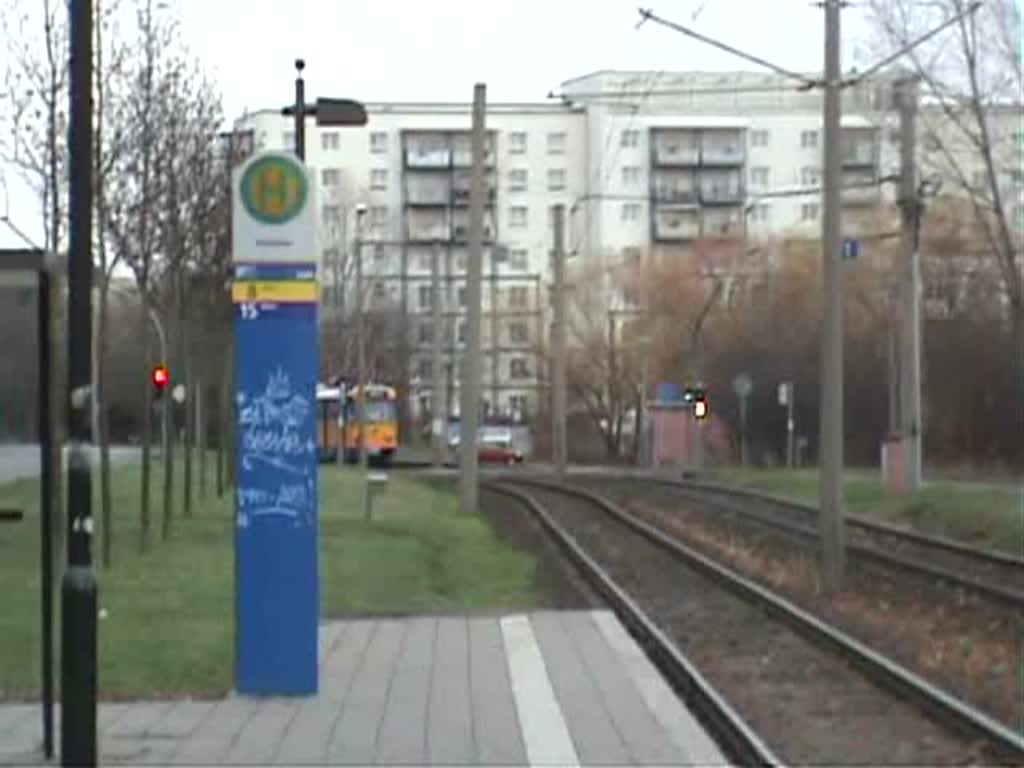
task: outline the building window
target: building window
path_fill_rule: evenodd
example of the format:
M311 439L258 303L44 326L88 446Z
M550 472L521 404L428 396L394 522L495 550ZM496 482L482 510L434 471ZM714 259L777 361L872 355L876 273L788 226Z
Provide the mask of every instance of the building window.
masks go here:
M547 135L547 148L548 154L555 155L560 155L565 153L566 141L566 132L552 132Z
M509 254L509 264L510 268L520 271L526 270L528 266L528 250L523 248L517 248L511 250Z
M418 304L421 309L428 309L432 308L432 291L430 285L420 285L418 288Z
M386 225L388 220L388 211L387 206L373 206L371 209L371 222L374 227L382 227Z
M508 398L509 407L513 417L516 421L521 422L527 418L528 412L528 404L527 397L523 395L513 395Z
M373 257L375 261L381 261L385 259L386 255L386 248L384 244L376 243L378 244L374 244L373 251Z
M295 149L295 133L291 131L282 133L282 144L285 149Z
M509 304L511 308L520 309L525 308L528 303L528 289L524 286L513 286L509 292Z
M808 221L816 220L818 217L819 206L815 203L806 203L801 205L801 220Z
M769 186L770 170L768 167L755 167L751 169L751 185L760 188L765 188Z
M340 147L340 133L335 131L321 133L321 145L323 150L338 150Z
M517 131L509 133L509 150L510 154L525 154L527 150L527 132Z
M633 186L639 184L641 179L641 171L640 167L634 166L627 166L622 168L622 183L626 186Z
M752 207L750 211L750 220L757 222L766 223L770 221L771 204L763 203Z
M321 170L321 184L324 186L337 186L340 182L340 172L338 169L331 168Z
M639 219L641 214L641 207L639 204L631 203L622 204L621 213L621 217L622 221L635 221Z
M528 173L526 169L511 169L508 175L509 191L526 191L528 184Z
M459 322L457 325L457 342L460 344L466 344L466 334L467 322Z
M812 167L804 167L801 171L801 182L804 187L818 187L820 183L819 169Z
M510 342L514 344L525 344L528 340L528 330L526 322L515 322L509 323L508 328Z
M560 191L565 189L566 183L566 171L563 169L549 169L547 172L547 185L549 191Z
M339 221L340 213L340 208L336 205L324 205L322 208L322 218L325 223L334 223Z
M418 363L418 373L420 378L425 380L432 379L433 373L432 360L429 358L421 358Z
M373 283L373 294L375 300L382 300L386 295L386 287L384 283L379 281Z
M621 146L624 148L636 148L639 144L639 130L623 130L621 136Z
M801 132L801 140L800 138L801 147L806 148L816 148L818 145L818 131L814 130L806 130Z
M509 209L509 223L511 227L522 228L527 226L528 216L528 209L524 206L514 206Z
M466 292L467 288L463 285L458 287L457 292L457 296L458 306L463 309L466 305L467 296Z
M526 379L530 377L528 362L526 358L514 358L510 360L509 374L511 379L519 380Z
M419 332L418 337L420 345L429 344L432 340L433 327L432 323L426 322L418 324Z
M374 154L382 154L387 153L388 148L387 133L382 131L375 131L370 134L370 151Z
M768 130L760 129L758 130L753 130L750 134L752 147L769 147L770 133Z
M387 169L372 169L370 179L370 188L373 190L387 190Z

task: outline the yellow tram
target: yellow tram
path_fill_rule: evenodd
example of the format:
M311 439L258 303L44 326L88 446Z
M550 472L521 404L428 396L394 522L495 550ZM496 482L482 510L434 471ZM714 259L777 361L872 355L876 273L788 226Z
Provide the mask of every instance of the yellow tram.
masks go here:
M371 463L386 465L390 464L398 448L399 441L398 428L397 393L395 388L385 385L371 383L366 385L365 394L366 422L366 435L365 442L368 459ZM358 459L360 427L358 406L359 386L348 389L345 398L343 413L343 440L344 458L347 463L356 463Z

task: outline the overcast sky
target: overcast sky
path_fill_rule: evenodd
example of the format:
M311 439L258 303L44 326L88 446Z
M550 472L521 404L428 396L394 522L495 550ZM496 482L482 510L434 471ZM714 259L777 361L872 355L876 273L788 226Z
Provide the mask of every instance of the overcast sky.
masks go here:
M220 85L228 115L236 116L246 109L281 106L292 97L295 57L306 59L307 98L325 95L365 100L470 101L474 82L486 82L490 101L540 101L563 81L600 69L665 70L757 70L756 66L651 22L637 30L637 0L368 0L167 0L180 16L184 39ZM821 70L824 13L809 0L652 0L644 5L658 14L794 70ZM9 216L35 241L43 241L38 206L11 168L3 168L9 190ZM844 66L864 65L859 50L865 31L861 12L855 2L844 13ZM0 225L0 248L22 245L6 226ZM0 190L0 212L6 203Z

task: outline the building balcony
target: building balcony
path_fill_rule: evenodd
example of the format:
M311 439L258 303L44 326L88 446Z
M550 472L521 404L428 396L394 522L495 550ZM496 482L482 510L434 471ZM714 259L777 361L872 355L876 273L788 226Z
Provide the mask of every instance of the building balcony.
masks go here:
M875 143L856 143L846 144L842 147L841 158L842 167L873 167L877 166L878 160L878 148Z
M745 149L740 145L733 146L704 146L701 150L701 164L707 166L739 166L744 164L746 157Z
M685 241L700 238L700 219L699 212L693 208L678 208L661 206L654 210L653 219L653 239L657 241Z
M656 205L669 205L694 206L698 204L699 200L699 196L696 189L691 188L656 187L652 195L653 200Z
M745 201L746 193L743 185L732 183L705 183L700 185L699 194L701 203L708 205L740 205Z
M406 178L405 191L405 202L407 206L423 206L428 207L447 206L451 195L450 185L445 178L436 179L428 177L429 178L422 180L415 178ZM431 183L423 183L427 181Z
M843 205L855 206L862 205L875 205L881 202L881 189L877 175L874 171L860 171L858 172L846 172L842 174L841 187L841 200Z
M450 237L450 218L446 211L442 210L438 211L432 210L412 209L407 211L405 225L407 240L414 243L430 243L438 241L448 241Z
M738 209L712 209L701 211L701 236L707 238L731 238L743 236L743 215Z
M468 224L457 224L452 226L451 236L451 240L458 244L468 244L469 240L469 228ZM485 243L494 243L494 228L489 224L485 224L483 239Z
M653 164L657 167L694 167L700 164L700 147L687 147L665 143L660 145L656 143L652 149Z
M405 165L407 169L426 170L436 170L447 169L451 167L452 157L451 151L447 149L434 149L430 150L418 149L406 149L404 153Z
M720 129L706 129L701 131L701 165L722 165L729 166L742 165L746 158L746 145L744 131L740 129L724 128Z
M873 127L844 127L841 132L841 146L840 150L841 164L845 167L874 167L878 165L880 151L878 130Z
M452 165L457 168L472 168L472 153L471 149L456 149L452 151ZM485 159L485 167L492 170L495 166L495 153L490 149L486 152Z
M451 205L455 207L468 207L470 204L470 191L469 187L456 187L452 190L451 199ZM486 190L485 201L485 206L494 206L497 196L497 189L493 186Z
M650 137L652 162L654 166L667 167L690 167L697 166L700 162L700 135L697 130L680 128L652 128Z

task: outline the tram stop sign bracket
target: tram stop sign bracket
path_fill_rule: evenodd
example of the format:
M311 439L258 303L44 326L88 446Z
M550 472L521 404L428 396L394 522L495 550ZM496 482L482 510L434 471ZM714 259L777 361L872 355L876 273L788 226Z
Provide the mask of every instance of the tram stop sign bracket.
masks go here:
M305 114L316 117L317 126L363 126L367 124L368 118L365 106L356 100L329 98L318 98L314 105L304 105ZM296 108L292 105L282 108L282 116L294 116Z

